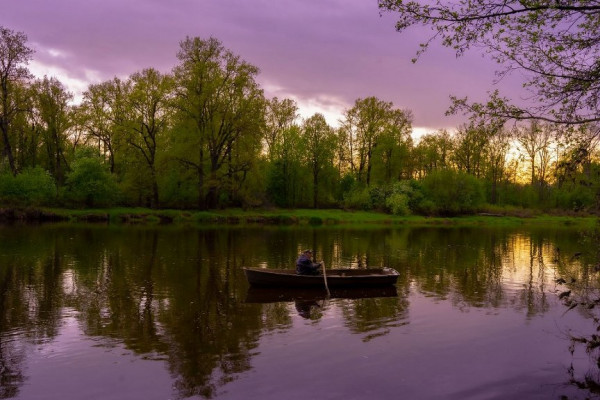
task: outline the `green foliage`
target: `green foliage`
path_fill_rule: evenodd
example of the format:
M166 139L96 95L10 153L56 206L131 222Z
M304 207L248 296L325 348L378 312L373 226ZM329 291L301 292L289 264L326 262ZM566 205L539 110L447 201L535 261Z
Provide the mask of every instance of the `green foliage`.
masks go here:
M416 212L421 209L422 210L429 210L431 207L425 204L427 200L424 197L421 181L414 180L400 182L401 188L400 193L406 194L409 198L409 206L412 211ZM429 212L425 213L429 215Z
M252 165L252 166L243 185L240 185L239 189L236 192L236 203L244 209L260 207L266 204L266 178L265 180L267 164L264 160L259 160Z
M151 207L152 191L152 183L149 176L146 172L146 170L141 162L135 161L134 162L130 162L125 170L121 175L118 185L120 190L123 194L122 200L124 205L136 205L144 207Z
M353 174L348 173L343 175L340 182L339 187L339 194L338 198L341 200L349 193L351 192L353 188L356 184L356 180Z
M178 168L172 168L159 177L161 178L159 183L161 196L161 206L173 208L186 208L195 203L198 196L198 193L193 174L184 169Z
M337 137L334 130L328 124L322 114L316 114L304 121L302 128L302 143L305 150L304 156L305 162L311 171L312 179L313 208L318 208L321 196L320 191L323 185L321 183L327 170L327 166L332 165L337 145Z
M272 203L279 207L285 207L289 206L288 198L287 181L281 161L277 161L272 164L268 171L267 182L267 196Z
M345 112L345 127L348 131L348 137L353 143L353 156L356 160L356 177L358 181L369 186L377 181L389 183L393 176L392 172L401 157L403 144L409 142L412 120L412 114L408 111L395 109L392 102L386 102L372 96L362 99L357 99L353 107ZM380 179L373 179L374 170L380 173Z
M395 183L392 187L391 193L386 202L386 206L391 213L395 215L411 215L411 201L420 191L415 190L409 181L401 181Z
M387 202L388 197L390 194L389 189L384 186L379 186L365 187L357 183L344 197L344 207L349 209L362 210L364 211L375 210L383 211L388 209Z
M575 211L580 211L592 208L596 205L596 197L594 189L584 186L575 186L575 187L556 190L554 194L554 203L557 208Z
M394 193L386 200L386 205L394 215L409 215L411 212L409 205L409 197L405 194L398 193Z
M522 188L521 192L520 205L527 208L535 207L535 205L539 204L539 194L535 187L528 185Z
M30 206L35 206L48 204L52 203L56 196L56 188L53 177L46 171L39 167L24 170L16 176L9 173L0 174L0 198L2 202L9 205Z
M433 204L433 210L421 210L429 213L433 212L440 215L452 215L467 214L475 212L484 203L484 194L482 184L474 177L465 173L451 170L441 170L429 174L422 182L423 191L426 199L430 200Z
M50 204L57 199L72 207L119 205L208 209L237 207L252 208L266 205L286 208L319 207L385 211L396 215L425 214L455 215L475 212L483 203L482 186L486 188L487 200L496 206L545 210L556 207L573 211L597 211L600 176L594 126L582 125L578 129L532 124L527 137L501 129L504 118L477 119L452 135L444 131L422 136L416 145L412 138L412 113L375 97L360 98L345 112L339 128L331 128L321 113L300 122L296 103L289 99L266 99L256 79L260 70L226 49L218 39L187 38L180 43L179 62L170 74L163 74L151 68L89 87L80 106L70 104L71 96L55 77L33 81L26 67L33 51L25 46L26 35L0 28L0 43L14 50L0 56L5 62L0 95L8 107L0 112L0 132L5 145L0 164L13 173L0 176L0 200L7 204ZM446 20L468 16L454 33L444 26L441 33L450 42L469 44L482 38L467 34L473 27L471 15L485 14L488 6L480 2L454 2L465 5L438 20L431 15L453 8L438 1L439 9L406 2L383 1L384 7L404 12L400 20L409 25L424 22L441 29ZM507 111L498 93L484 109ZM509 148L519 142L524 153L520 159L511 159ZM497 31L499 43L522 32ZM529 184L517 183L524 168L531 170ZM510 17L498 26L524 22ZM484 31L491 33L495 24L485 25ZM517 49L527 42L514 42Z
M364 187L355 187L347 193L344 197L343 203L345 208L350 209L367 211L373 209L372 199L368 188Z
M177 111L175 118L181 123L186 123L188 128L179 132L185 135L183 144L175 156L178 160L197 173L198 186L203 193L199 193L198 206L202 208L215 208L222 197L221 192L234 189L233 179L243 180L260 150L262 128L264 124L264 111L265 101L262 90L255 79L259 70L225 48L217 38L204 39L188 37L180 43L180 50L177 55L180 64L174 68L177 96L172 100ZM224 193L227 197L231 198L230 193Z
M370 202L372 209L379 210L386 210L386 202L389 194L389 190L384 186L373 186L369 188Z
M59 186L64 183L65 173L68 169L68 164L66 158L69 148L68 131L72 124L72 114L69 110L68 104L72 101L73 97L62 83L55 78L45 77L32 85L33 99L33 104L36 109L35 130L40 134L40 138L44 145L45 151L40 151L39 160L42 166L50 172Z
M107 167L103 162L95 149L88 147L77 149L71 171L67 176L66 181L65 202L72 204L83 204L88 207L107 206L111 205L115 202L117 194L117 187Z
M25 100L28 96L23 93L27 90L23 84L29 80L32 76L26 66L31 59L34 50L26 45L27 37L24 33L10 30L0 25L0 131L3 141L2 161L7 161L13 175L17 172L17 166L15 161L14 138L11 134L13 129L12 123L17 120L19 116L25 113L29 108Z

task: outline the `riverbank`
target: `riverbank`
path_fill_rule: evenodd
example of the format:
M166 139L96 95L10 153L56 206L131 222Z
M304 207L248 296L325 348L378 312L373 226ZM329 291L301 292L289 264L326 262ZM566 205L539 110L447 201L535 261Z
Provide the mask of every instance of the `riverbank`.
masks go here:
M63 222L87 223L128 224L197 224L201 225L234 224L297 225L370 224L406 225L421 225L478 226L482 225L501 226L540 225L594 227L599 217L586 215L553 215L522 211L510 213L481 213L477 215L447 218L442 217L396 216L383 213L360 211L298 209L294 210L282 209L241 210L237 209L206 211L172 210L157 210L142 208L87 209L81 210L54 208L0 208L0 223L13 223L17 222L34 223Z

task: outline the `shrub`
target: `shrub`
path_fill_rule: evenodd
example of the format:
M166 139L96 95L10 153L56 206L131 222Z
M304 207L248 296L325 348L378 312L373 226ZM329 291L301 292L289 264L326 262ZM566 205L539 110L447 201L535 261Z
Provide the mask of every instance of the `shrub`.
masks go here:
M185 208L190 206L194 206L198 204L198 192L196 178L189 171L177 169L171 169L159 177L159 183L161 199L161 206L176 208Z
M278 207L285 207L289 206L287 188L287 182L283 167L281 162L277 161L273 165L267 172L267 184L266 189L269 200Z
M66 190L64 196L67 201L90 207L99 206L108 206L113 204L116 199L117 193L117 186L107 167L94 149L88 148L77 149L75 159L72 164L70 173L66 176Z
M394 193L386 200L386 205L393 215L409 215L411 212L409 205L409 198L406 194L398 193Z
M391 192L386 199L386 206L389 212L395 215L407 215L411 214L413 198L418 194L420 195L420 191L415 189L412 184L412 181L400 181L393 184L391 188Z
M363 210L367 211L372 209L372 199L368 188L355 188L344 196L344 206L350 209Z
M12 205L37 206L52 203L56 196L56 188L53 177L46 171L39 167L27 169L15 176L9 173L6 173L0 176L0 197L3 202Z
M423 195L434 204L434 214L449 215L468 214L476 211L484 202L484 194L483 185L474 177L466 173L449 170L441 170L432 173L422 180Z
M596 197L593 189L586 186L576 186L566 189L558 189L554 194L554 202L556 207L568 210L577 211L581 211L595 206Z
M382 186L372 186L369 188L370 204L372 209L382 210L386 210L386 201L390 194L389 190Z
M349 195L349 194L356 186L356 180L352 174L348 173L342 177L339 187L338 199L341 201L345 199L345 197Z

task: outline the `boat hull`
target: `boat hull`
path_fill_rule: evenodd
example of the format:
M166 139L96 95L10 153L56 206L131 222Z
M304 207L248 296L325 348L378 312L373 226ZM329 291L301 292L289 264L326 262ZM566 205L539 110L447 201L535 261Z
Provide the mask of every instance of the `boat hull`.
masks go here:
M329 288L352 287L371 287L393 285L397 282L398 272L389 268L381 269L336 269L326 271L327 284ZM250 285L264 287L321 288L325 286L323 275L299 275L293 270L273 270L257 268L244 268L245 274Z

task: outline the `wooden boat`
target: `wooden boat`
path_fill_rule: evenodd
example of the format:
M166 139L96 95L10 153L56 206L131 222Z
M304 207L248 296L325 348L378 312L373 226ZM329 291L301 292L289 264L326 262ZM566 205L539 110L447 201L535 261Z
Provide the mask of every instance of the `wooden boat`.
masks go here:
M399 275L396 270L389 268L369 268L365 269L334 269L326 271L327 284L329 288L346 287L367 287L391 285L395 284ZM255 286L288 287L300 288L317 287L321 288L325 286L323 275L298 275L295 270L272 269L256 268L244 268L245 274L250 285Z
M370 287L351 287L331 288L328 296L323 284L322 287L295 288L283 287L264 287L250 286L247 291L246 299L246 303L270 303L281 302L304 301L320 301L326 299L357 299L370 298L393 297L398 297L396 285L389 285Z

